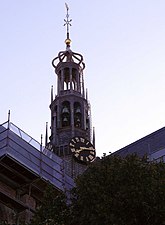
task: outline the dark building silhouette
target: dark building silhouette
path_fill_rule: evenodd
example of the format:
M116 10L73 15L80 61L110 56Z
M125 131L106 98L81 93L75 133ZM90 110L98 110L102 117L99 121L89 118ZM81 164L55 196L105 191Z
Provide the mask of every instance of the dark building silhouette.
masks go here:
M156 160L157 161L161 161L159 160L165 161L165 127L162 128L138 140L128 145L113 153L113 155L118 155L122 157L124 157L130 154L136 154L140 157L147 156L148 158L148 160L152 161Z

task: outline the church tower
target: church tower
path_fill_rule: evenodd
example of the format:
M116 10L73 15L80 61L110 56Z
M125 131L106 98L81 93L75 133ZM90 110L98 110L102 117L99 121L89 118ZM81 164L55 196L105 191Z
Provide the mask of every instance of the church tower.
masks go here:
M95 143L94 131L92 136L91 124L91 120L90 105L87 98L87 91L85 91L83 73L85 66L82 55L78 53L72 51L70 47L71 41L69 35L69 26L71 26L71 21L69 18L68 10L69 10L67 3L66 6L67 11L66 18L64 19L67 30L67 37L65 41L66 46L66 50L59 52L57 57L53 58L52 64L55 70L55 74L57 75L57 93L54 99L53 92L53 87L51 93L51 102L50 106L51 114L51 132L50 141L48 144L53 149L54 153L63 158L67 162L67 167L70 175L75 176L83 172L87 164L94 160L95 156Z

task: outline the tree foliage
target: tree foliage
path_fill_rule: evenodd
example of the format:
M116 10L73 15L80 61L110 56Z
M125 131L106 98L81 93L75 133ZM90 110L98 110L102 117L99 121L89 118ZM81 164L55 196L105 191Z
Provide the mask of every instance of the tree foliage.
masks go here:
M110 156L105 157L101 160L92 164L85 173L76 180L76 186L72 191L72 196L71 203L67 206L64 196L60 199L62 197L57 198L52 205L43 203L42 210L38 212L39 217L46 215L43 219L53 218L54 223L48 225L58 224L59 225L63 224L68 225L153 225L161 225L165 224L165 163L148 162L145 158L141 159L135 155L131 155L124 158ZM33 225L40 224L42 223L33 223ZM54 217L51 216L55 213Z
M62 225L66 224L66 220L68 219L69 215L69 209L66 203L67 200L65 194L63 193L61 193L57 195L57 193L50 184L45 191L44 198L41 207L38 208L30 224L33 225Z
M73 207L74 221L75 224L84 225L106 225L110 224L115 225L152 225L150 224L158 225L165 224L165 164L160 162L160 163L147 162L147 160L138 158L136 155L130 155L125 158L113 157L106 157L101 161L95 164L77 180L77 185L74 191Z

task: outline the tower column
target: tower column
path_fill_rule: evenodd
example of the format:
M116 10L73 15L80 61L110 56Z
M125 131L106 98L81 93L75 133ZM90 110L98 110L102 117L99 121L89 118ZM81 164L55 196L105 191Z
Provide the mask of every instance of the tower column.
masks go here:
M72 80L73 82L72 72L72 68L69 68L69 73L70 79L69 77L70 81L70 90L73 90L73 84Z
M83 73L82 75L82 94L84 98L85 96L84 83Z
M77 88L78 92L81 92L80 79L80 74L78 73L76 74L77 80Z
M57 126L56 122L57 118L56 112L54 112L53 115L53 140L57 141L55 140L56 136L56 130Z
M62 68L61 73L61 90L64 90L64 70Z
M70 103L71 111L71 128L72 138L74 135L74 103L72 102Z
M61 123L60 125L61 121L61 117L60 119L61 115L60 110L59 100L58 99L57 106L57 113L56 118L57 116L57 122L56 127L59 128L60 128L60 127Z
M58 85L57 89L59 90L57 90L59 95L61 88L61 78L59 74L58 77Z
M87 129L86 124L87 116L86 109L86 105L84 103L83 110L84 108L82 118L83 122L82 120L82 125L83 129Z

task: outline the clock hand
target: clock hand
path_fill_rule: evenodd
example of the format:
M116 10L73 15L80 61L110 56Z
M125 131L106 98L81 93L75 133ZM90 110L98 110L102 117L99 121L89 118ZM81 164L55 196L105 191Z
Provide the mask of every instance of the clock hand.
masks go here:
M82 151L82 149L78 149L74 152L77 153L78 153Z
M80 152L85 150L89 151L96 150L94 148L90 147L88 148L84 147L80 147L80 149L78 149L74 152L76 153L80 153Z
M90 148L84 147L80 147L80 150L89 150L87 151L96 150L92 147L88 147Z

